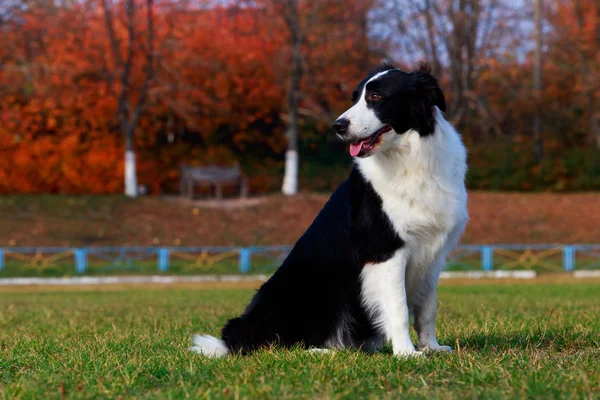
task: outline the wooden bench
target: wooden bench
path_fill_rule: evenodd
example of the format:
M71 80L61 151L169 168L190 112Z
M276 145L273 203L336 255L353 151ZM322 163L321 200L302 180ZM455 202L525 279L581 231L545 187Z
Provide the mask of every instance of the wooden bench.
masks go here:
M209 166L201 167L197 167L182 165L181 168L180 191L183 196L187 196L193 199L195 184L209 186L214 189L216 198L220 200L223 198L222 187L226 186L234 185L238 187L241 198L247 197L248 193L248 181L241 171L238 165L231 167Z

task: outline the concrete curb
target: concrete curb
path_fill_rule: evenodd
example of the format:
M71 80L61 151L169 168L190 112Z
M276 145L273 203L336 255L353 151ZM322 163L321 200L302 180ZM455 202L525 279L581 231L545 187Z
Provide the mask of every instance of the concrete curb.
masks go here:
M0 286L55 285L82 285L127 284L144 284L148 283L157 284L192 283L215 282L264 282L271 276L264 274L253 274L243 275L211 275L177 276L152 275L146 276L86 276L51 278L31 277L0 278ZM482 279L486 278L499 279L511 278L516 279L534 279L538 274L534 271L509 271L499 270L497 271L462 271L442 272L440 279L451 279L455 278L470 279ZM600 271L575 271L574 277L600 277Z
M600 270L581 270L577 271L574 271L573 276L576 278L600 278Z
M39 285L49 286L56 285L79 285L144 284L148 283L157 284L220 282L264 282L271 276L264 274L239 274L237 275L210 275L176 276L153 275L145 276L86 276L53 278L31 277L0 278L0 286L16 286ZM535 271L523 270L509 271L505 270L498 270L494 271L445 271L441 273L440 279L535 279L538 275ZM572 273L573 278L600 278L600 270L579 270Z
M187 283L218 282L237 282L260 281L266 281L270 275L258 274L256 275L209 275L187 276L161 276L157 275L147 276L89 276L73 277L51 278L25 277L7 278L0 279L0 286L50 285L91 285L114 284L143 284L147 283L160 284Z
M487 278L504 279L508 278L519 279L535 279L537 275L536 271L522 270L509 271L505 270L497 270L495 271L462 271L442 272L440 276L441 279L463 278L472 279L478 279Z

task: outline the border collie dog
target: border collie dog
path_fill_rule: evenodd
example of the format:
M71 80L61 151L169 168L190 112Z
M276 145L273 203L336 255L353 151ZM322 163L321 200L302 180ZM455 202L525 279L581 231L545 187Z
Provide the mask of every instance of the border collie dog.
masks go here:
M417 71L405 72L388 65L381 65L359 84L352 95L353 105L334 122L333 127L337 136L348 143L355 164L348 179L337 188L309 228L299 239L286 259L269 280L262 285L241 316L228 321L222 331L222 340L209 336L194 336L191 350L209 356L221 356L231 353L245 354L272 345L286 347L299 346L310 349L360 348L366 351L376 351L389 339L395 356L414 356L426 351L451 351L450 347L438 344L435 329L438 278L448 254L457 244L467 222L467 194L464 183L466 168L466 151L459 135L441 113L446 110L444 96L426 64L420 64ZM410 316L414 317L414 327L419 336L416 349L410 337Z

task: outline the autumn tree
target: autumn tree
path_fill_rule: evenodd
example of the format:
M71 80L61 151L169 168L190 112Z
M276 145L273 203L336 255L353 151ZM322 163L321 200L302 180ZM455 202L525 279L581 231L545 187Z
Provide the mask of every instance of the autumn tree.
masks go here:
M285 169L282 187L282 193L286 195L295 195L298 190L298 143L299 139L298 110L300 98L300 85L304 72L304 62L303 49L308 31L309 31L321 4L321 0L285 0L274 2L273 7L275 12L283 18L288 36L288 45L290 50L289 71L287 90L287 112L285 137L287 142L287 149L285 155Z
M366 42L368 35L366 27L367 14L372 5L372 1L308 0L285 0L265 2L273 15L281 20L287 36L287 44L283 49L287 55L287 70L283 74L287 77L285 131L287 146L285 157L285 172L281 191L286 195L295 195L298 190L298 171L299 167L298 152L301 119L311 119L318 124L332 119L332 111L339 111L339 107L331 108L332 104L340 94L339 89L353 84L368 70L371 59L371 52ZM323 86L324 80L334 74L339 78L338 82L329 82L329 86ZM351 61L347 62L349 50ZM324 97L324 88L327 93Z
M229 164L238 160L251 178L251 188L255 193L281 189L279 171L288 144L303 156L300 173L308 188L332 189L347 170L348 158L330 131L330 122L350 105L349 95L353 87L373 65L386 58L408 67L423 58L431 62L448 96L449 119L457 123L470 150L469 186L484 189L592 189L600 187L598 146L598 125L600 10L594 0L544 0L543 51L541 90L534 90L535 42L533 1L518 6L507 0L285 0L190 1L130 0L8 0L0 2L0 193L118 193L127 177L129 195L136 192L135 176L153 193L176 191L180 163ZM534 160L534 118L538 109L544 133L538 136L544 151ZM135 171L123 163L123 153L135 151Z
M542 80L542 61L543 57L542 40L542 22L543 4L542 0L535 0L534 10L534 30L535 46L534 55L533 78L533 85L535 105L534 116L533 136L534 148L534 155L536 163L539 163L542 157L543 150L542 129L541 102Z
M582 82L582 96L584 100L588 123L590 141L595 142L596 146L600 149L600 128L599 115L596 98L596 94L600 91L600 85L598 82L598 75L591 71L597 71L600 64L598 57L600 50L600 5L596 2L580 0L573 0L571 2L576 19L576 36L575 41L577 49L579 66Z
M597 99L600 94L600 7L597 2L589 0L558 0L547 4L548 20L551 30L546 39L548 46L547 58L553 62L545 67L552 68L552 75L547 75L555 101L560 97L560 109L553 110L553 114L571 123L572 130L585 132L588 143L595 143L596 147L600 149L600 125ZM547 106L552 108L552 103ZM570 82L569 86L564 84Z
M136 197L138 189L136 167L136 158L134 136L142 112L145 106L154 69L154 38L155 32L153 14L153 0L145 0L146 14L146 40L145 47L142 51L145 56L145 66L141 86L136 87L132 74L137 43L136 23L135 19L138 6L133 0L125 0L124 4L126 19L125 25L126 33L122 39L118 33L113 14L114 6L110 0L102 0L102 7L113 60L113 68L109 70L108 77L113 92L117 99L117 116L125 144L125 196ZM138 57L140 56L138 47Z

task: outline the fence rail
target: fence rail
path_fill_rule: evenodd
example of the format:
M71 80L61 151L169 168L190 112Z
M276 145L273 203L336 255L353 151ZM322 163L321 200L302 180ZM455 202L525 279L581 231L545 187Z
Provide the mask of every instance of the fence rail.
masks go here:
M0 275L41 275L102 274L119 272L188 274L186 273L268 273L275 270L291 250L290 246L245 247L227 247L209 246L207 247L90 247L80 248L58 247L0 248ZM533 270L541 272L551 272L600 269L600 244L589 245L533 244L500 244L496 245L461 245L448 258L446 270L455 271L482 270L486 271L499 270Z

